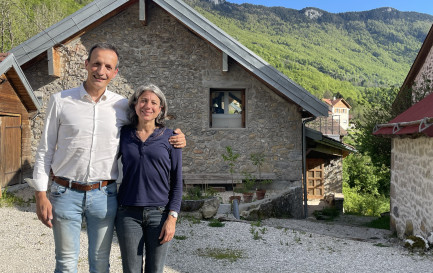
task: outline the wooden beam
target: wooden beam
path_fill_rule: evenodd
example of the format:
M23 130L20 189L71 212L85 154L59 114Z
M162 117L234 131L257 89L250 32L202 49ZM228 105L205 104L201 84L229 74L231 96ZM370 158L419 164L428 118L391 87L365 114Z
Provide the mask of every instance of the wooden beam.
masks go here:
M47 50L48 66L48 73L50 76L61 77L60 60L59 52L52 47Z
M228 55L224 52L223 51L222 58L222 71L224 72L228 72Z
M146 0L139 0L139 19L144 26L147 26L147 19L148 1Z

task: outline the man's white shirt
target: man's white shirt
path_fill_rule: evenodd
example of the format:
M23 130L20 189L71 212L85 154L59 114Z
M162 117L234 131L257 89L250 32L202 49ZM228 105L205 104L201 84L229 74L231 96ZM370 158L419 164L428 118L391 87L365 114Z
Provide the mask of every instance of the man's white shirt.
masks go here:
M110 91L106 90L98 102L94 102L82 85L79 87L62 91L51 96L46 112L44 130L37 150L33 175L33 179L25 179L37 191L46 191L48 187L50 168L56 176L64 177L75 181L90 182L105 180L116 180L119 174L117 162L117 157L119 146L120 128L129 122L127 116L128 101L123 97Z

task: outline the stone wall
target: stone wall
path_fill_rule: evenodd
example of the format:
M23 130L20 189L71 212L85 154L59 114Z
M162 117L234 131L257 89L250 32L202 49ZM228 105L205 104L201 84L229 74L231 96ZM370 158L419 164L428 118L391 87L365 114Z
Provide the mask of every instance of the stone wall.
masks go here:
M418 102L421 98L416 95L416 93L422 93L422 94L427 91L427 93L431 93L431 91L433 87L432 83L433 79L433 50L430 50L429 54L427 56L423 65L418 74L415 78L414 80L413 93L413 97L414 103Z
M433 231L433 220L432 216L433 212L433 148L433 138L425 137L413 138L393 138L392 143L391 172L391 189L390 193L391 201L391 228L396 231L399 238L403 238L408 235L421 235L427 237L428 233Z
M183 174L228 174L228 167L222 159L221 154L225 151L224 147L230 145L236 153L240 153L238 171L255 171L255 168L248 159L250 153L262 151L267 156L261 172L275 174L277 182L283 182L284 187L301 187L302 164L301 119L298 106L281 98L229 57L229 72L222 72L222 53L207 42L194 34L158 6L151 4L149 8L147 26L143 26L138 19L138 3L123 12L58 49L61 55L62 73L60 79L48 76L47 61L43 60L29 68L25 72L33 88L42 98L44 110L50 95L61 90L74 87L82 83L86 76L84 61L91 46L98 42L108 42L117 46L120 54L119 73L108 88L128 97L133 90L144 83L150 82L159 86L168 98L168 113L176 118L166 124L171 128L181 128L187 138L187 145L183 153ZM236 129L209 129L209 96L210 88L244 88L246 97L246 128ZM33 122L33 133L35 137L32 144L34 154L40 137L43 124L44 112Z
M342 193L342 188L343 180L342 175L343 171L342 162L343 161L342 157L337 157L335 158L331 158L326 160L324 166L324 190L325 194L329 194Z

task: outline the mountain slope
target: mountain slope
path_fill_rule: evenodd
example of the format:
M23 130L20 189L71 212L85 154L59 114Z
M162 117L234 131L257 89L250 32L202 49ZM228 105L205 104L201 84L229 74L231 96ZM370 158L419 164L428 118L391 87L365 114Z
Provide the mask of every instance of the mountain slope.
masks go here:
M315 8L308 8L297 10L280 7L269 7L247 4L238 5L223 1L197 0L186 0L186 2L211 21L281 71L315 95L321 98L327 90L334 94L340 93L346 98L361 101L365 88L375 88L401 85L411 66L433 21L433 16L412 12L403 12L390 8L383 8L362 12L353 12L334 14Z

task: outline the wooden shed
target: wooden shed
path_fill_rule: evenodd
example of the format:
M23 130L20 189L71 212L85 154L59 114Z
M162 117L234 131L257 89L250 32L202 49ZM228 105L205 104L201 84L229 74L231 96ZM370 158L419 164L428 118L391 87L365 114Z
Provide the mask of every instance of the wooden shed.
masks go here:
M0 54L0 185L2 189L7 186L21 183L24 172L31 172L31 121L37 114L40 108L40 104L13 54Z

